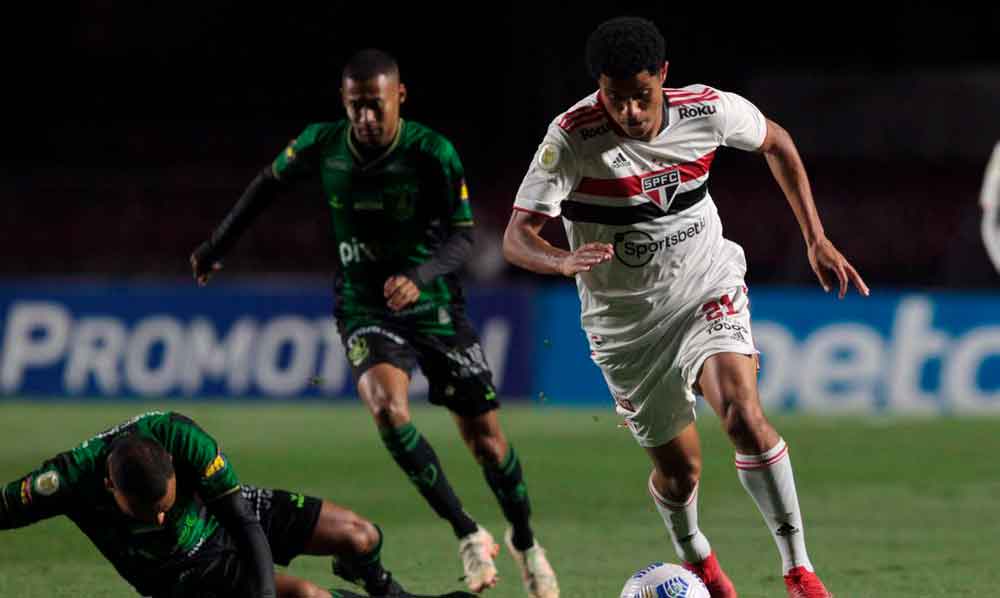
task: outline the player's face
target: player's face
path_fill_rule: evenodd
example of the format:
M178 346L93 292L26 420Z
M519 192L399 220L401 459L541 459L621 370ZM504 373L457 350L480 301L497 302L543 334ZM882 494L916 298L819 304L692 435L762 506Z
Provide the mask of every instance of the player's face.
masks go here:
M106 481L109 490L112 494L118 507L123 513L131 518L144 523L153 524L162 526L166 520L166 514L173 506L176 500L176 476L172 476L168 481L165 495L157 501L150 503L135 499L113 485L109 477Z
M362 144L371 147L383 147L389 145L394 138L399 127L401 103L405 100L405 86L398 81L398 76L382 74L368 80L358 80L351 78L344 78L341 92L344 105L356 139Z
M610 115L629 137L649 141L655 137L662 123L663 85L666 73L666 66L655 73L644 70L634 76L622 79L614 79L602 74L598 81L601 92L602 103Z

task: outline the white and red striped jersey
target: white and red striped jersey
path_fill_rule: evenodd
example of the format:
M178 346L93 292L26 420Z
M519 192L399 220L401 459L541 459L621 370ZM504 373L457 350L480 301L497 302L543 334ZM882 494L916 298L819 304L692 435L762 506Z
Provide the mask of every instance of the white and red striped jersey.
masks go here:
M583 323L594 350L603 350L627 343L634 346L669 321L672 316L713 288L741 286L746 267L742 248L723 238L721 222L706 185L717 147L727 146L750 151L759 149L766 135L766 119L754 105L740 96L703 85L694 85L678 89L665 89L667 122L659 134L648 142L625 137L603 107L596 91L553 120L517 193L514 209L561 217L572 249L589 242L613 243L615 259L577 276Z

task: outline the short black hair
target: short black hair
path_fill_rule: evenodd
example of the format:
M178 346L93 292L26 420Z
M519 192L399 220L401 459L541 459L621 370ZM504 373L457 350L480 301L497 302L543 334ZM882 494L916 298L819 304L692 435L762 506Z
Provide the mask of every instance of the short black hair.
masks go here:
M614 79L621 79L631 77L645 70L655 74L660 70L666 58L665 43L663 36L653 22L639 17L618 17L604 22L597 27L588 39L586 46L586 59L588 68L592 76L597 80L602 74Z
M129 497L151 505L166 495L168 482L175 474L170 455L162 445L153 439L133 434L126 434L113 441L109 455L109 474L114 486Z
M380 75L399 76L399 69L396 60L387 52L373 48L368 48L355 53L348 61L344 68L342 78L345 79L349 78L360 81L369 80Z

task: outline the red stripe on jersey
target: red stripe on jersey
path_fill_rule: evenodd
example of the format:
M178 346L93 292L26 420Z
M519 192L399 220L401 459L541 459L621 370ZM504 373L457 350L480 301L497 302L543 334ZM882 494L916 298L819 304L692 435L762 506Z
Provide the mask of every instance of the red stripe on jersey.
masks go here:
M526 213L539 215L543 216L547 218L553 218L553 216L537 211L524 208L518 206L514 206L513 209L515 211L525 212Z
M695 103L698 103L710 101L715 101L720 99L718 95L710 95L703 97L699 97L670 102L670 106L672 107Z
M585 126L595 124L604 120L605 116L601 111L592 116L585 118L581 118L575 121L565 129L567 132L571 132Z
M599 106L585 106L568 113L559 121L559 126L564 129L569 129L575 127L577 123L583 119L587 119L600 112Z
M625 198L642 194L642 178L676 169L681 172L681 182L694 180L702 177L708 173L715 154L715 149L694 161L647 173L643 175L635 175L621 178L607 179L583 177L574 192L605 197L618 197Z
M717 92L711 88L707 88L702 91L696 92L679 89L664 89L664 92L668 97L682 99L692 96L699 96L711 94Z

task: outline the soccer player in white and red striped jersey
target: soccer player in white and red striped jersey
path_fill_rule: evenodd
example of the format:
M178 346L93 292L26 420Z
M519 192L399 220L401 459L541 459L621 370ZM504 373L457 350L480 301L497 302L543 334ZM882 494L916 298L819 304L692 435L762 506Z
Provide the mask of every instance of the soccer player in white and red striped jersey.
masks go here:
M513 213L504 236L504 255L514 264L536 272L575 277L593 360L602 370L619 412L654 464L648 487L680 559L704 580L714 598L738 595L697 522L697 501L702 456L695 424L695 393L702 395L716 412L735 447L738 476L763 515L780 552L787 592L793 598L825 598L829 595L807 556L801 516L787 446L763 414L756 386L757 353L752 342L743 249L723 237L720 219L707 188L710 167L719 145L762 153L801 226L811 266L828 292L836 275L841 299L852 282L864 296L869 292L859 274L826 237L813 201L806 173L790 135L743 97L702 85L666 90L665 42L652 22L625 16L602 23L587 42L587 63L600 88L553 121L516 196ZM572 251L555 248L538 235L548 218L562 216Z

